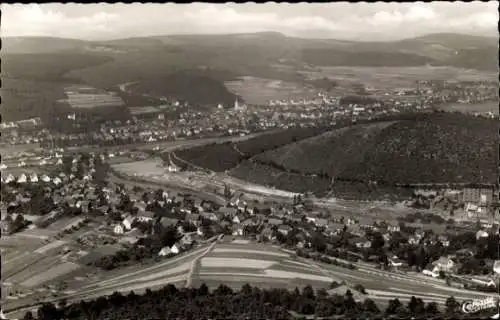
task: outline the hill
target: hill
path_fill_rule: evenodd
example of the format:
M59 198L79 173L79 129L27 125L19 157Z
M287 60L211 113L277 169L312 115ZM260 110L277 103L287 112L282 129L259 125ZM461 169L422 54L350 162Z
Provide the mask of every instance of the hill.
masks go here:
M48 81L79 81L79 79L70 79L64 76L72 70L80 69L105 63L113 60L106 56L77 53L59 53L36 53L6 54L2 55L2 77L21 79Z
M220 103L227 106L232 105L236 99L235 95L229 92L223 83L203 74L193 72L179 71L154 80L147 80L131 85L130 89L134 92L149 94L156 96L165 96L184 101L196 106L216 106Z
M360 182L376 182L381 185L432 183L495 183L496 171L496 137L498 124L493 120L469 117L459 114L433 113L416 115L411 119L364 124L336 130L311 138L293 143L280 148L262 153L255 158L259 163L272 165L295 173L324 176L345 181Z
M35 54L46 53L54 53L67 50L71 50L82 49L87 42L83 40L51 37L2 37L2 53L14 54L25 53Z

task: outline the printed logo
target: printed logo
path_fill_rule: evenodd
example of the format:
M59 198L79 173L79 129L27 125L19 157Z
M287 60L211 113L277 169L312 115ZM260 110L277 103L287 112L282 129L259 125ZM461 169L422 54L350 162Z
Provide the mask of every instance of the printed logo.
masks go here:
M471 314L476 313L481 311L500 307L500 302L499 298L489 297L488 298L477 300L467 300L463 302L462 306L462 310L464 313Z

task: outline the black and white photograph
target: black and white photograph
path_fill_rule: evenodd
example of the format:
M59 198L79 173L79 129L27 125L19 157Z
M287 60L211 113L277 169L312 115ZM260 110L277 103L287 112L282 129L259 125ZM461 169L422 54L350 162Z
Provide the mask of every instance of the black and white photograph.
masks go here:
M1 281L0 320L87 320L436 319L500 319L500 154L498 1L446 2L324 2L312 3L93 3L1 4L1 121L0 126L1 214L0 229Z

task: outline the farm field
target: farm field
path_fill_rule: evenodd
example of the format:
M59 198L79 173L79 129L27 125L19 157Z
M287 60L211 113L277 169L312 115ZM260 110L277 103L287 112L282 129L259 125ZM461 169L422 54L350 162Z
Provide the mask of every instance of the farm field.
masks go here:
M99 107L121 106L125 105L122 99L114 94L86 86L71 86L64 89L67 98L60 101L69 104L72 108L79 109L89 109Z
M270 100L301 99L315 97L316 93L314 89L305 88L301 84L272 79L263 78L248 76L244 76L236 80L225 82L225 86L233 93L243 98L243 99L247 104L256 105L267 105Z
M282 252L277 248L268 245L252 243L243 244L245 243L231 242L233 243L223 243L217 244L213 250L201 259L194 275L194 285L204 282L209 286L215 287L222 283L234 288L241 288L242 285L247 282L251 285L266 286L270 287L274 286L292 289L296 286L301 287L306 284L314 285L317 288L326 288L335 278L326 276L312 266L294 260L289 254Z
M497 115L499 114L499 101L489 101L481 103L473 104L459 104L459 103L440 105L439 107L441 110L455 112L453 111L457 111L468 114L469 113L484 113L491 112Z
M298 71L307 78L312 79L316 79L326 77L330 79L337 80L340 84L357 83L361 83L367 87L371 87L377 89L388 89L408 86L412 86L415 81L432 79L437 80L453 80L472 81L487 80L496 81L498 77L497 73L450 67L439 67L424 66L420 67L316 67L315 70Z

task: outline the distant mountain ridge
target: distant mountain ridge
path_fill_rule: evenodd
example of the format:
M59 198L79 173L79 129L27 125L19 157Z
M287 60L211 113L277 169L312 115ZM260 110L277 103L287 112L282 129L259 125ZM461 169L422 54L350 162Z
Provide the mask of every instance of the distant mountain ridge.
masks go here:
M259 33L191 35L177 35L142 37L136 37L104 41L90 41L49 37L5 37L2 42L2 54L73 52L92 52L92 48L99 47L120 48L122 54L144 50L149 52L176 51L181 56L185 54L198 57L194 63L203 63L203 54L207 54L208 59L214 58L213 67L226 64L227 58L243 65L271 63L283 58L299 61L315 65L340 66L410 66L431 64L432 65L496 70L498 63L498 37L443 33L433 34L395 41L354 41L330 39L309 39L286 36L277 32L261 32ZM107 54L117 54L111 50Z

